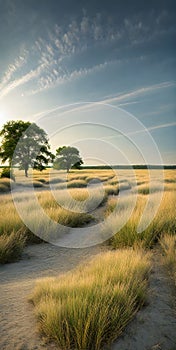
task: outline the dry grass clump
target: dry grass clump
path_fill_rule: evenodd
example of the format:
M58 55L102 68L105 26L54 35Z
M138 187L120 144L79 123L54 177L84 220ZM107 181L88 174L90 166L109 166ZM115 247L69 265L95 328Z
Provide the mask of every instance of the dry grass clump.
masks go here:
M72 172L68 173L66 180L67 178L67 181L78 180L86 180L87 176L87 174L83 173L79 171L74 173Z
M46 181L45 183L48 184L58 184L63 182L63 179L62 178L54 177L56 178L52 178Z
M8 189L10 188L4 185L5 184L0 183L0 193L4 193L9 192L10 189Z
M165 178L165 183L172 183L176 184L176 179L174 178Z
M164 259L165 263L168 268L176 286L176 235L167 234L163 234L160 239L159 241L163 251L164 255Z
M19 232L12 232L10 235L4 234L0 236L0 263L3 264L16 261L20 258L23 251L26 239L22 231L17 231Z
M84 180L72 180L68 182L67 183L67 188L82 188L87 186L87 182Z
M70 188L69 190L69 194L70 194L72 198L79 202L83 202L87 200L89 197L89 192L87 188ZM95 194L96 196L96 193Z
M44 184L42 182L38 181L34 180L36 181L32 181L31 183L25 184L26 185L24 186L37 188L44 187Z
M59 189L61 190L56 189L53 193L54 193L54 198L53 195L48 191L43 191L42 193L38 194L38 198L40 203L43 208L57 208L58 206L62 206L72 211L79 212L88 212L92 211L102 204L106 199L107 201L107 196L103 191L103 193L97 188L92 188L86 189L82 188L68 188L70 189L66 191Z
M69 227L79 227L84 225L94 219L91 215L76 210L75 206L73 206L74 211L72 210L72 206L67 201L68 208L61 207L57 202L49 191L43 191L39 193L38 192L36 197L31 195L30 193L22 196L22 194L17 194L16 198L16 202L18 207L19 212L22 214L25 225L28 227L27 234L30 241L36 237L30 232L33 232L43 240L51 240L51 238L55 240L61 235L69 231ZM65 195L61 191L57 191L63 196L63 200L65 199ZM61 224L62 226L57 225L57 223Z
M113 177L113 178L107 181L107 185L118 186L118 181L117 177Z
M11 179L7 178L0 178L0 193L2 193L9 192L11 188L11 186L13 182Z
M129 219L125 225L114 235L110 241L110 244L115 248L130 246L133 246L137 244L142 244L143 246L150 247L155 243L163 232L171 234L176 233L176 229L175 202L175 192L165 192L162 199L160 206L157 213L155 217L148 227L142 233L138 233L137 230L145 205L147 201L147 196L139 195L136 205ZM109 199L106 213L108 217L108 215L114 211L114 209L117 205L117 209L111 221L111 226L113 226L113 232L115 232L115 226L118 226L118 223L123 217L126 213L130 204L130 196L124 198L117 204L117 200L113 199L114 198ZM157 194L153 193L152 201L150 210L152 211L156 201L157 201ZM149 218L145 217L145 221Z
M149 193L153 193L162 191L163 189L162 183L156 182L157 183L153 183L149 185L147 182L147 184L139 185L138 186L137 190L139 194L148 195Z
M21 228L24 226L19 216L12 200L11 194L6 194L1 198L0 215L0 235L4 233L6 233L8 236L12 231L16 232Z
M165 183L164 188L165 191L176 191L176 183L172 182L168 183Z
M118 195L119 191L119 187L114 185L105 185L104 190L105 188L105 193L108 195Z
M40 183L46 184L47 180L44 178L37 178L37 181L42 182Z
M62 350L67 350L75 349L80 350L97 350L102 349L105 344L110 343L121 334L124 328L137 311L145 301L147 284L146 281L150 268L150 260L149 255L141 251L127 250L103 253L97 256L86 266L81 266L74 271L53 279L49 278L40 280L37 285L32 295L31 299L35 306L35 312L40 326L40 330L50 339L54 340Z
M61 207L56 208L58 209L49 208L46 212L51 219L60 224L69 227L80 227L88 223L93 220L93 218L90 214L84 213L74 212L70 210L65 209Z

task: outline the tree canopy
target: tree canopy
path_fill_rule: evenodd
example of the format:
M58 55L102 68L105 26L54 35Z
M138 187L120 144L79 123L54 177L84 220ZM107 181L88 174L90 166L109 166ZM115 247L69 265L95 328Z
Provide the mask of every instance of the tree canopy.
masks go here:
M68 146L61 146L63 147L59 147L56 151L56 156L54 164L54 167L57 169L66 169L68 173L70 169L73 168L79 169L83 163L83 161L80 156L79 151L77 148Z
M20 120L18 121L10 121L6 123L3 127L0 132L0 136L2 140L0 148L0 157L3 164L8 160L10 166L18 165L22 169L25 171L25 176L28 176L28 171L29 167L40 170L40 171L44 170L50 161L53 161L54 157L52 153L50 152L50 148L47 135L45 131L34 123L26 122Z

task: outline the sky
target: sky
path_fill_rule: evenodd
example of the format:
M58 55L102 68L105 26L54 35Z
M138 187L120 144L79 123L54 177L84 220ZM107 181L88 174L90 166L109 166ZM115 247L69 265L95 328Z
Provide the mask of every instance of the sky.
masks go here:
M111 0L107 1L39 0L0 0L0 127L9 120L22 120L35 122L47 131L53 151L61 145L73 145L78 148L86 164L176 164L176 97L176 45L176 6L175 1L139 1Z

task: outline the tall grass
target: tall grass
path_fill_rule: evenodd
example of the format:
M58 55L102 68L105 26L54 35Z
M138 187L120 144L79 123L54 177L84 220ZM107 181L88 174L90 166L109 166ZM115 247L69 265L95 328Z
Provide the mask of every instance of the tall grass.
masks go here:
M115 248L133 246L137 244L141 244L146 247L151 247L158 239L163 232L169 233L171 234L176 233L176 229L175 204L175 192L172 191L164 193L163 198L158 211L155 217L148 227L142 233L138 233L137 229L141 216L147 200L147 196L139 195L138 198L137 203L129 219L125 225L110 239L109 243ZM118 224L121 219L125 214L130 204L130 196L122 199L119 205L118 209L115 214L111 221L109 229L113 228L113 232L115 232L115 228ZM106 214L108 215L112 212L117 204L117 200L112 198L108 200L108 205ZM157 194L153 193L152 195L153 205L157 199ZM153 211L152 204L150 210ZM147 221L148 217L145 217L146 222Z
M83 226L93 219L95 209L107 202L106 215L112 213L119 197L122 195L122 197L119 203L119 208L106 229L117 233L110 241L114 248L130 246L141 244L148 247L152 246L162 233L172 233L176 231L175 210L175 202L176 176L174 171L165 171L165 193L159 211L150 226L141 234L137 234L137 227L146 202L148 197L148 174L146 170L136 170L136 176L139 192L138 200L133 212L126 224L119 232L117 232L118 222L124 218L129 207L131 199L136 190L136 183L133 182L133 178L128 175L128 171L118 171L118 177L113 171L107 170L94 170L71 171L68 175L65 179L65 172L51 170L47 170L41 173L36 171L30 174L28 179L25 179L23 172L18 171L15 184L9 179L0 179L0 198L1 202L0 211L0 235L8 235L21 229L26 233L28 242L36 241L35 236L31 233L32 229L40 234L47 239L47 235L51 232L52 235L54 225L58 222L68 227L75 227ZM31 222L30 229L26 229L25 225L22 221L15 207L10 193L6 194L6 190L10 190L11 183L13 185L15 198L18 204L20 203L24 213L26 211L27 222ZM39 203L47 217L52 219L48 222L44 219L44 215L36 208L36 204L31 200L31 189L32 183L38 188L35 193ZM156 200L158 191L161 185L158 180L152 187L152 192L153 204ZM103 182L103 186L93 186L82 188L79 186L85 186L96 178ZM129 188L131 184L132 188L130 194L123 197L123 190ZM115 196L108 199L108 195L116 195L120 189L120 196ZM63 188L66 184L69 188L66 193ZM50 184L54 192L54 197L49 189ZM151 204L150 211L154 210ZM17 191L14 189L17 185Z
M23 227L24 227L24 225L20 217L19 216L12 200L11 194L6 194L1 198L0 213L0 235L4 234L4 233L8 235L13 231L16 232Z
M163 234L160 239L160 241L159 241L163 251L164 255L164 259L165 263L168 268L173 279L176 287L176 235L167 234Z
M96 257L86 266L81 266L74 271L54 279L43 279L39 281L32 295L31 299L35 306L35 312L40 326L40 330L49 338L55 340L59 347L64 350L69 350L73 349L82 350L99 350L106 344L110 343L119 336L129 321L145 301L146 296L147 276L150 269L150 262L149 255L141 251L127 250L103 253Z
M13 182L11 179L7 178L0 178L0 194L3 193L9 192L11 188L11 186Z
M17 232L13 232L9 235L4 234L0 236L0 263L3 264L16 261L21 257L24 247L26 240L25 236L24 236L23 232L19 231Z

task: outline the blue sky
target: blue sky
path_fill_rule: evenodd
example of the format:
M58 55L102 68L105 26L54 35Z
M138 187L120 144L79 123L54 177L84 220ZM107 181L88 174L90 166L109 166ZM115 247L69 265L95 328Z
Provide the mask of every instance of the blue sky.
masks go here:
M139 153L142 148L142 153L149 154L148 162L157 163L159 158L155 157L149 136L144 143L144 132L140 123L146 127L155 141L161 155L164 164L175 164L176 144L175 138L176 124L175 112L176 72L175 38L176 30L175 22L176 6L174 1L149 1L145 2L137 1L75 1L67 0L63 1L47 0L31 1L23 0L0 0L0 127L8 120L19 119L34 121L44 127L49 134L53 150L59 146L72 143L79 147L82 155L86 162L91 164L96 157L94 163L109 162L114 164L126 162L125 157L131 164L145 162ZM127 122L125 114L121 115L119 107L125 111L129 121L131 114L140 125L135 124L135 131L131 121ZM96 122L97 118L99 125L88 128L87 121ZM123 136L117 126L124 120ZM63 125L73 125L65 131L59 132ZM73 123L82 124L74 128ZM131 140L128 135L135 135ZM98 108L95 102L99 102ZM104 142L100 145L100 140Z

